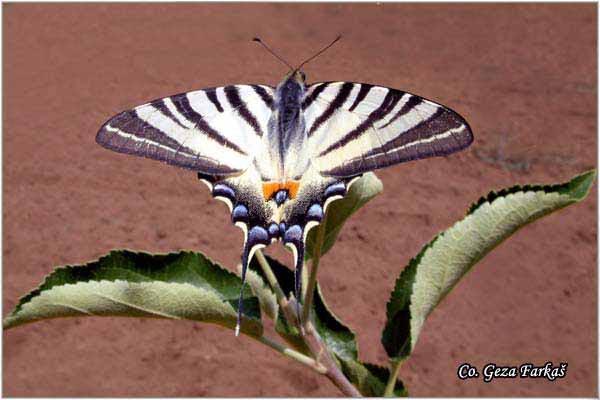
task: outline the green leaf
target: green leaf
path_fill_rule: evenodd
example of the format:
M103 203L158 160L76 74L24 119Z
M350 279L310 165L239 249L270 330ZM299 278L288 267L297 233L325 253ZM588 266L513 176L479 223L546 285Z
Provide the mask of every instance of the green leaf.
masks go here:
M178 253L159 255L119 250L85 265L61 267L52 272L39 287L21 299L14 310L4 321L4 328L10 328L23 324L49 318L80 316L118 316L184 319L213 323L233 329L236 323L237 303L241 282L240 278L211 261L202 254L183 251ZM244 290L244 319L241 329L246 334L257 337L263 335L257 298L253 296L247 286Z
M354 182L344 198L332 202L328 207L327 211L326 228L322 250L322 255L329 251L334 244L340 231L347 219L359 209L376 196L381 193L383 189L383 185L374 173L368 172ZM312 258L316 237L317 229L315 228L308 232L306 245L305 260Z
M358 360L358 347L356 341L355 334L336 317L331 311L324 300L320 287L317 285L313 301L314 320L315 328L325 343L327 347L333 354L340 364L344 373L363 395L374 396L382 396L390 373L386 368L370 364L364 364ZM294 276L291 270L271 257L265 256L284 293L293 293L294 283ZM296 329L289 326L284 317L280 314L276 324L276 331L289 343L304 353L308 354L308 349L306 349ZM250 266L250 270L254 271L265 279L259 264L253 261ZM398 381L395 392L398 396L406 395L402 383Z
M382 397L389 379L390 371L386 368L374 364L364 363L354 360L342 359L338 358L341 364L343 373L357 388L363 396L372 397ZM408 397L408 392L401 381L397 380L394 389L393 393L395 397Z
M253 269L248 269L246 273L246 281L253 293L259 300L260 310L264 312L270 319L277 320L279 308L275 294L271 289L267 282L263 280L261 276ZM237 270L239 275L241 276L242 269L242 265L238 263ZM252 259L256 261L256 258Z
M411 353L417 341L424 322L430 313L468 271L489 252L520 228L532 221L586 198L597 172L593 170L575 177L570 181L559 185L535 186L518 186L491 193L474 204L465 218L437 236L421 250L419 254L410 261L397 280L387 307L387 321L382 336L382 342L389 356L395 361L404 359Z
M358 346L355 337L355 333L346 326L331 312L324 299L319 285L317 283L316 291L313 299L315 316L314 322L316 330L320 335L327 346L337 357L347 359L358 359Z

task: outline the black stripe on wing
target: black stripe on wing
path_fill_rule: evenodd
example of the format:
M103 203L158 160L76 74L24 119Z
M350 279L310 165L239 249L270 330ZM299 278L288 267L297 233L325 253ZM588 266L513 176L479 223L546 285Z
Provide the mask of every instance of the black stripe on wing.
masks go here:
M370 113L367 118L354 129L332 144L318 154L318 158L331 152L344 146L352 141L357 139L376 122L384 118L396 105L404 93L399 91L389 90L386 95L380 106Z
M358 84L360 85L360 89L355 100L349 109L349 111L353 111L364 99L367 95L373 86L374 85L366 84Z
M328 120L334 113L336 111L341 108L341 107L348 98L354 86L354 83L345 82L340 88L336 96L331 103L328 104L328 106L323 113L316 118L308 132L308 136L311 136L314 132L318 130L320 126Z
M417 96L409 95L410 97L397 113L384 125L379 128L383 129L395 122L396 120L409 113L415 107L423 102L423 99Z
M150 104L155 108L159 110L162 114L170 119L175 123L181 127L185 129L187 128L183 125L181 123L173 114L168 108L165 103L165 100L161 99L160 100L156 100L151 103Z
M212 89L210 90L206 90L205 92L209 100L215 107L218 111L222 113L224 110L217 97L216 93L216 89Z
M257 135L262 137L263 133L256 118L252 112L248 108L245 102L241 98L237 86L228 86L224 88L227 99L232 107L237 110L240 115L253 129Z
M326 171L321 171L325 175L339 177L349 176L403 162L437 156L445 156L468 147L473 142L473 134L467 122L458 114L444 107L440 106L433 114L410 129L400 133L397 137L381 146L368 150L360 156Z
M171 97L172 100L178 112L208 136L220 144L229 148L243 155L248 155L246 151L234 143L229 140L222 134L213 129L209 123L202 115L198 113L191 107L187 94L182 94Z
M197 171L212 175L227 175L241 172L224 164L220 164L215 160L200 156L190 149L139 118L133 109L119 114L106 122L99 131L96 137L96 142L106 148L122 153L136 155L161 161L180 167ZM161 112L158 108L155 112Z
M311 93L306 96L302 103L302 109L306 110L315 100L327 87L330 83L331 82L326 82L318 84L314 84L314 88Z
M273 110L274 106L273 105L273 99L272 95L267 92L262 86L258 85L251 85L254 90L260 97L265 104L269 109Z

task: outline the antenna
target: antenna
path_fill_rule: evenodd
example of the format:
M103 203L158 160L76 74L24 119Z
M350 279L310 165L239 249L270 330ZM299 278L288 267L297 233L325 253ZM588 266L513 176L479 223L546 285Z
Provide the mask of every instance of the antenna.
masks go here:
M321 54L336 43L337 41L341 39L341 35L338 35L335 40L334 40L328 45L319 51L314 55L303 62L295 69L298 70L304 65L315 58Z
M291 69L293 69L293 67L282 58L278 55L265 44L260 38L256 37L255 36L252 40L259 43L270 53L275 57L282 62Z

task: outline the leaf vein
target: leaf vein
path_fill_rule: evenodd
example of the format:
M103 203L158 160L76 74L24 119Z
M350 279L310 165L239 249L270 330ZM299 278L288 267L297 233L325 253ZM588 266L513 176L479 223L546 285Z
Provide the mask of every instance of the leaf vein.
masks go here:
M145 313L156 315L167 318L176 319L182 319L178 316L167 313L154 310L121 300L108 295L103 294L98 292L93 292L98 296L105 299L112 301L118 304L124 305L140 311L147 312Z

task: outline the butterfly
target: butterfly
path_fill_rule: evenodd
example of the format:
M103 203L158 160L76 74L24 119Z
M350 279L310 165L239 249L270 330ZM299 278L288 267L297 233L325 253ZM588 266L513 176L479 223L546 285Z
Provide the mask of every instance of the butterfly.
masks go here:
M246 271L255 251L279 240L292 249L295 269L295 297L299 303L306 240L309 230L323 221L328 205L334 200L343 198L353 181L366 172L413 160L450 154L468 147L473 141L472 129L460 115L444 106L409 93L373 84L345 82L324 82L308 84L302 66L335 43L339 38L294 69L257 38L265 48L291 69L276 87L258 84L224 86L193 91L155 100L114 116L103 125L96 136L97 143L114 151L150 158L197 172L200 180L207 184L214 198L224 201L228 205L233 223L242 229L244 236L242 255L242 290L245 281ZM240 291L236 336L239 332L242 312L242 295Z

